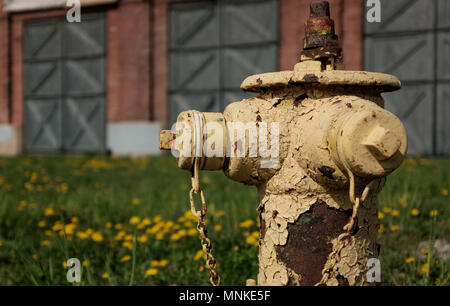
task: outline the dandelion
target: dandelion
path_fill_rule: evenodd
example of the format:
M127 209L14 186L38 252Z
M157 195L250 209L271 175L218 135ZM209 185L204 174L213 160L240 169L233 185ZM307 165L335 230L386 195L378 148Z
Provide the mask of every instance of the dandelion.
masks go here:
M177 241L182 238L178 233L174 233L176 234L172 234L170 238L171 240L176 241Z
M141 201L140 200L139 198L134 198L132 201L133 205L139 205Z
M383 208L383 212L387 214L388 214L392 212L392 209L388 207L384 207L386 208Z
M158 267L159 265L159 261L157 260L153 260L150 262L150 266L153 267Z
M103 235L99 232L94 232L91 237L94 242L102 242L104 239Z
M138 224L140 221L140 217L136 216L134 216L130 218L130 221L129 219L130 224Z
M106 222L105 226L107 229L111 229L112 227L112 223L108 221L109 222Z
M122 224L116 224L114 227L115 229L120 230L124 227L123 226Z
M83 240L88 239L90 235L87 233L83 231L80 231L76 233L76 236L81 239Z
M440 192L442 196L447 197L449 193L447 189L441 189L441 191Z
M123 256L121 259L120 258L121 262L126 262L130 260L131 260L131 256L130 255L127 255Z
M57 231L61 231L63 228L63 226L61 222L60 221L56 221L52 228L52 230L56 232Z
M46 226L46 222L43 220L38 222L38 227L42 228Z
M214 227L214 230L217 231L221 231L222 230L222 226L220 224L216 224Z
M163 259L165 260L161 260L159 263L159 266L164 267L168 265L169 261L167 259Z
M206 259L206 255L203 250L198 250L193 259L195 260L193 261L197 261L203 258L204 260Z
M44 235L51 236L53 235L53 232L50 230L46 230L44 233L46 234Z
M429 267L427 263L423 264L421 268L421 272L425 274L428 273Z
M162 222L162 216L158 215L155 217L154 217L153 221L156 223L160 222L161 220Z
M419 211L419 210L414 208L414 209L411 210L411 215L414 216L418 216L420 212Z
M431 210L430 213L430 217L434 217L438 215L438 211L436 210Z
M64 261L63 260L62 265L65 270L67 268L67 264L66 261Z
M130 250L133 248L133 244L132 243L128 241L124 241L122 244L122 246Z
M143 235L139 236L137 240L141 243L146 243L148 240L148 236L146 235Z
M164 239L164 233L157 233L155 237L157 239L155 240L160 240Z
M149 268L151 269L146 270L145 275L148 276L153 276L157 274L158 272L158 270L154 268Z
M127 234L126 236L125 234L124 240L127 241L132 241L133 239L133 235L129 234Z
M219 217L220 217L225 215L225 211L221 210L220 210L216 212L216 216Z
M75 216L71 218L71 222L74 223L78 223L79 222L79 218Z
M190 237L191 236L196 235L197 231L195 228L192 228L188 230L187 233Z
M82 262L82 265L83 267L87 267L89 264L89 262L85 260Z
M105 272L106 273L104 273L100 276L104 279L108 279L109 278L109 274Z
M390 229L391 229L392 232L398 231L400 228L398 225L391 225Z
M43 246L48 246L50 242L48 241L50 240L43 240L43 242L42 240L40 244Z
M381 212L378 212L378 218L379 220L383 219L385 215Z
M415 259L414 257L409 257L405 259L406 264L407 263L410 263L416 260Z
M423 251L422 249L422 254L425 255L427 255L429 253L429 249L424 249Z
M152 221L151 220L151 219L147 217L143 219L141 223L141 225L145 227L146 226L150 225Z
M54 209L50 208L48 208L44 211L44 215L47 216L51 216L55 214L55 213Z
M183 223L187 220L186 219L183 215L181 218L180 216L177 220L177 222L182 223Z
M252 235L251 235L246 238L246 242L251 245L257 246L259 245L258 240L257 238Z
M397 216L401 213L397 210L393 210L391 214L393 215L391 216Z
M252 226L254 223L254 221L250 219L247 220L240 223L240 227L244 228L248 228Z

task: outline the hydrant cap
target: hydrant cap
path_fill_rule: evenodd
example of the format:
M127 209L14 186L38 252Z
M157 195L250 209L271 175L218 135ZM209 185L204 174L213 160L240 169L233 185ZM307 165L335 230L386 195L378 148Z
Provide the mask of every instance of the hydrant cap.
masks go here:
M331 70L321 70L319 61L307 61L296 64L293 71L286 71L267 73L249 76L241 83L241 89L245 91L259 92L265 89L283 86L308 85L345 86L353 86L368 87L376 89L380 92L388 92L397 90L401 88L401 83L399 79L392 75L382 73L359 71Z

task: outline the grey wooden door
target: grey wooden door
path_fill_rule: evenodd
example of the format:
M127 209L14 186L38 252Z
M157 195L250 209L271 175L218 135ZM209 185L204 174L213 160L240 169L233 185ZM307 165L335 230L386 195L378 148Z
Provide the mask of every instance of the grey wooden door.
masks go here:
M241 83L247 76L258 73L276 71L278 66L278 0L217 0L185 3L177 3L170 5L170 65L169 90L170 122L174 122L179 112L190 109L218 112L223 110L227 104L249 96L239 89Z
M25 23L24 34L24 75L25 133L24 142L25 150L29 152L77 152L81 151L100 152L105 150L105 21L103 13L83 14L81 23L68 23L64 17L33 20Z
M403 88L397 92L385 94L386 108L392 111L400 117L405 124L409 138L408 155L435 156L450 156L450 32L450 0L381 0L381 23L368 23L365 17L364 42L364 65L366 70L389 73L397 76L402 80Z

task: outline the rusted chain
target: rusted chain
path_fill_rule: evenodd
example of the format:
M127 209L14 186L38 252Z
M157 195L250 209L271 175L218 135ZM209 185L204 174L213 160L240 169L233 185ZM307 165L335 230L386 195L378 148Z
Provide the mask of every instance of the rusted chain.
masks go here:
M355 197L355 178L353 173L347 168L350 181L349 192L349 198L353 205L352 215L348 223L343 228L345 232L338 236L337 241L337 248L331 252L325 265L322 271L322 278L315 286L325 285L329 279L331 274L340 260L340 254L343 248L350 244L352 240L353 233L357 226L357 215L360 204L365 201L375 180L371 181L368 185L366 185L361 196L359 197Z
M197 226L196 226L204 253L206 254L206 265L209 271L210 276L209 281L214 286L219 286L221 279L216 270L216 261L212 253L213 248L209 238L207 234L207 226L204 219L207 213L207 206L204 193L199 184L199 177L198 173L199 169L199 158L195 157L194 164L194 169L192 175L192 188L189 193L190 199L191 211L193 215L197 217ZM201 210L197 211L195 207L194 194L200 194L202 206Z

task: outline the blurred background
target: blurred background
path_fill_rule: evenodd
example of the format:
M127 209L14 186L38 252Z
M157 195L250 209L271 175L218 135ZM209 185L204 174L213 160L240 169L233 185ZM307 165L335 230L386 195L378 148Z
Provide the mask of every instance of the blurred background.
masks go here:
M248 96L238 88L243 79L252 74L291 69L298 61L304 34L304 25L309 13L309 0L210 0L198 1L144 0L82 0L81 23L67 22L64 0L0 0L0 172L0 285L66 285L67 259L77 257L82 263L82 285L207 285L208 281L195 228L195 218L189 212L189 172L179 170L173 157L158 154L158 134L161 129L170 127L179 112L190 109L202 111L221 111L230 103ZM401 78L404 87L398 92L385 94L386 107L400 117L408 130L410 158L389 178L379 198L381 261L383 285L450 285L450 228L449 224L450 146L450 0L381 0L381 23L369 23L366 18L366 0L330 0L332 17L343 48L346 69L385 72ZM201 173L209 206L208 227L224 285L243 285L248 278L256 278L259 231L257 213L258 198L256 189L229 181L222 173Z

